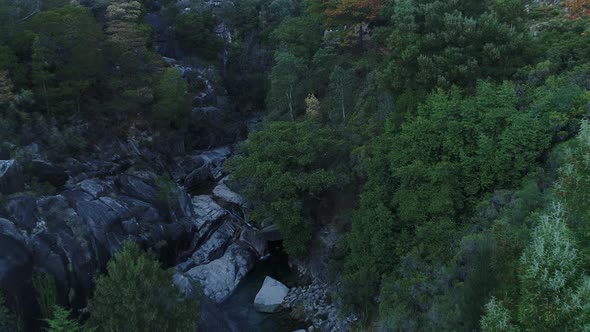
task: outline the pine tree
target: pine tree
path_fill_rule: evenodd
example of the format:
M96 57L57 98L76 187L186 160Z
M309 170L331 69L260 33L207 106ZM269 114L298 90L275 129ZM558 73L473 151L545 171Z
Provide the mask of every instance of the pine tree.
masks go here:
M492 297L490 301L485 305L485 315L481 319L480 323L482 332L516 332L517 328L513 325L510 313L496 298Z
M561 204L555 204L552 212L542 217L539 224L533 231L532 241L525 250L521 258L520 278L521 282L521 296L519 308L519 321L528 331L582 330L590 328L588 320L590 316L590 284L587 277L578 269L579 257L573 235L566 225L565 220L564 210Z
M66 309L56 305L52 309L53 314L52 318L47 320L48 328L47 332L79 332L83 330L78 322L70 319L71 312Z
M275 113L277 118L284 118L288 113L288 117L293 122L301 112L304 105L303 104L305 97L305 84L304 80L307 67L304 61L300 58L288 52L282 51L278 51L275 57L276 64L273 68L270 76L271 82L271 88L268 95L269 108Z
M188 85L186 81L181 75L177 68L170 68L165 71L160 80L157 91L158 102L155 106L156 116L161 122L167 125L171 125L176 128L182 128L186 122L185 120L190 110L190 101L188 97Z
M107 274L98 277L96 282L95 298L90 301L90 327L96 327L97 331L113 332L118 331L136 332L161 331L195 331L199 320L199 306L198 299L185 298L180 291L172 282L173 271L163 269L158 261L144 252L134 242L127 242L124 246L109 262L107 266Z

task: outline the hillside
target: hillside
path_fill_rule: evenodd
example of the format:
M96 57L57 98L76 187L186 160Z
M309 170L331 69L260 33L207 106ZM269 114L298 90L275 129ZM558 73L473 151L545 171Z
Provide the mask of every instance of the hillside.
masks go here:
M295 331L582 331L590 328L590 122L590 1L458 0L45 0L0 0L0 331Z

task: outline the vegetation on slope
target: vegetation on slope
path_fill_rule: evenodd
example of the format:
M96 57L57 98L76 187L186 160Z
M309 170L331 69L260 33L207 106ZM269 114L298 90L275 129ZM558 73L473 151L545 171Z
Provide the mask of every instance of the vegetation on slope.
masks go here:
M315 215L305 202L329 208L332 190L359 192L356 207L348 216L349 227L333 260L333 274L343 281L338 296L347 309L363 316L360 326L396 331L417 330L551 330L558 327L576 330L587 328L588 218L587 158L583 142L587 132L589 73L587 50L590 45L587 3L571 0L566 7L525 4L521 1L442 1L438 0L346 1L305 1L305 11L282 21L273 34L277 45L267 101L269 122L252 135L234 169L234 179L252 199L259 223L272 218L280 225L288 251L301 255L302 243L308 243L315 229L332 219ZM303 190L297 183L317 171L353 185L331 187L320 181L323 192ZM319 129L337 140L326 148L315 134ZM299 134L295 141L291 135L313 120L314 127ZM305 146L310 137L319 143ZM293 179L280 182L268 179Z

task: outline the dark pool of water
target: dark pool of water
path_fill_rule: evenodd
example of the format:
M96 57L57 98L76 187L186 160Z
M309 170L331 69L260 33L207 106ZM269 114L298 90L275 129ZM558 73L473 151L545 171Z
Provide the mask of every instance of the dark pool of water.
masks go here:
M294 286L297 281L295 275L290 269L288 265L288 257L284 252L279 250L274 252L269 258L259 263L242 281L232 296L225 301L221 306L221 310L226 314L231 322L238 326L241 332L290 332L307 327L305 323L297 321L291 318L288 312L283 311L278 313L270 314L260 313L255 310L253 303L256 295L260 289L266 276L269 276L281 282L290 287Z

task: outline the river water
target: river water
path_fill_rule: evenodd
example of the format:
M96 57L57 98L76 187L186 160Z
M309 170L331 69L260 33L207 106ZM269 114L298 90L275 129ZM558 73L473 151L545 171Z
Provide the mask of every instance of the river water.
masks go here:
M260 261L257 265L242 281L234 293L222 304L220 309L225 312L230 321L239 327L240 331L245 332L290 332L307 327L305 323L300 322L291 318L288 312L285 311L272 314L260 313L256 311L253 304L255 296L260 289L266 276L269 276L280 281L289 287L294 286L297 281L295 273L292 272L288 265L288 256L281 250L276 250L267 259Z

